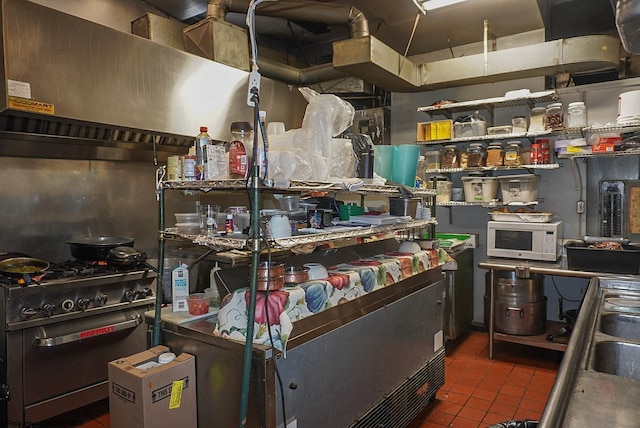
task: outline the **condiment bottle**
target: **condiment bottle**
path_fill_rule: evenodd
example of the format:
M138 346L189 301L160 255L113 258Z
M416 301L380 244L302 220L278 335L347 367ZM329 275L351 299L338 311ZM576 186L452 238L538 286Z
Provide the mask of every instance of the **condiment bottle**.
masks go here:
M232 140L229 147L229 176L233 179L247 179L250 167L253 144L253 130L251 125L247 122L233 122L231 125Z
M195 145L196 158L195 175L195 180L204 180L207 160L206 153L206 147L212 144L212 139L208 133L208 128L205 126L200 126L200 133L196 136Z

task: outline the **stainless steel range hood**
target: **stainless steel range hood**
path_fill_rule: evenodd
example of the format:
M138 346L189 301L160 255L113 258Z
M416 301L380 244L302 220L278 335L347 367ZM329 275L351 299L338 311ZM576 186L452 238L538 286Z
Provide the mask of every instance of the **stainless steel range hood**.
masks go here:
M57 137L58 148L45 155L57 157L77 157L68 146L85 146L82 156L104 155L106 148L124 148L147 152L155 150L166 153L185 152L201 125L208 126L213 139L225 141L229 138L229 123L239 120L252 120L252 109L246 105L247 82L248 76L246 72L54 10L26 0L1 0L2 52L0 71L4 84L0 86L0 139L11 142L0 144L0 155L30 156L33 148L26 149L26 142L43 135L49 139ZM293 97L287 85L264 78L261 90L264 100L261 106L268 110L270 100L280 96ZM288 100L295 108L271 117L293 125L297 123L299 111L304 111L304 101L300 95L300 103ZM123 154L111 154L112 159L120 159Z

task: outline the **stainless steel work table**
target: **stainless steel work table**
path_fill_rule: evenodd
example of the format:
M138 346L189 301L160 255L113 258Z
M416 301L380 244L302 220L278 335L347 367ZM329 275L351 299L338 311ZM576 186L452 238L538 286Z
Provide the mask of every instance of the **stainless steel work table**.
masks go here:
M564 323L552 321L547 321L547 329L543 334L530 336L514 335L500 333L494 331L495 294L494 275L495 271L515 271L520 268L524 268L528 267L530 273L534 273L546 275L571 277L584 278L589 279L594 277L607 276L605 273L571 270L567 268L567 263L566 256L562 256L557 262L550 262L530 261L517 259L497 258L489 258L477 264L479 268L489 270L490 274L490 290L489 301L490 305L489 322L488 330L489 334L489 358L493 359L493 346L494 340L498 340L549 349L564 351L567 348L568 338L559 338L560 342L553 342L546 339L547 335L561 327Z

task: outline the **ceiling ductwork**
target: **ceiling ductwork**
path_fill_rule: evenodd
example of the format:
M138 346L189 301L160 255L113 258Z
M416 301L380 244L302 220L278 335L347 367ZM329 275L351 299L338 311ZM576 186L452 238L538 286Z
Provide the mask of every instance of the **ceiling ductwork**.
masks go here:
M605 35L593 35L560 39L533 45L488 52L485 45L485 53L426 63L415 63L370 34L368 21L362 12L354 7L331 3L304 1L279 1L262 3L256 10L257 15L329 24L340 24L349 26L351 38L333 42L333 62L306 68L299 68L261 57L257 61L263 76L299 85L313 84L345 76L354 76L386 90L400 92L415 92L453 86L467 85L531 77L618 68L620 59L620 39ZM229 12L246 13L250 2L246 0L208 0L207 15L221 19Z

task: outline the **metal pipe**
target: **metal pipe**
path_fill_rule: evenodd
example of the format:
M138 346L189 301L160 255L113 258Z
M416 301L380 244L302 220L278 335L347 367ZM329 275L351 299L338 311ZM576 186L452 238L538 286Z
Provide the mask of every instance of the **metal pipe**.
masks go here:
M277 80L298 84L311 84L346 77L346 73L336 69L330 63L306 68L303 69L284 64L267 58L258 58L258 64L261 74Z
M164 272L164 259L165 245L164 238L162 235L165 228L164 191L161 187L157 189L159 209L159 238L158 243L159 247L158 274L156 281L156 299L154 311L154 318L152 336L152 347L158 346L161 342L161 312L163 300Z
M250 270L250 297L247 309L248 313L243 365L241 387L241 399L240 406L239 427L242 428L246 427L246 420L248 409L252 353L253 346L254 326L257 289L257 282L260 251L260 231L259 226L260 202L260 172L258 164L258 145L260 142L258 130L260 130L259 105L259 98L256 93L254 100L254 141L252 154L253 162L253 166L251 169L251 181L250 185L251 193L251 228L250 239L252 255L252 264ZM268 302L265 300L265 307L268 311ZM268 324L266 328L271 328Z

